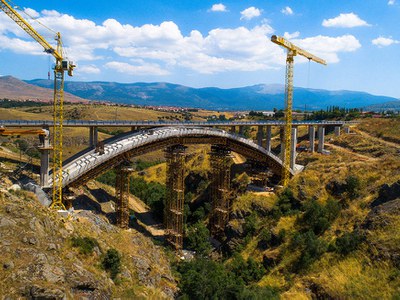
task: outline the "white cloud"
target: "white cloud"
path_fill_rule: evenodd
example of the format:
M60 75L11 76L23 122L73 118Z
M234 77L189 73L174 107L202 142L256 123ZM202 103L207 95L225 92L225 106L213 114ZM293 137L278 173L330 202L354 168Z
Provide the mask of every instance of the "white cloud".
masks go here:
M213 4L210 10L210 11L217 12L226 12L227 10L226 6L224 4L220 3L216 4Z
M291 33L285 32L283 36L285 39L290 40L296 38L300 36L300 32L298 31Z
M337 37L322 36L321 35L302 39L293 40L292 42L303 49L325 60L329 63L336 63L340 61L337 53L346 52L353 52L359 49L361 46L360 42L352 35L345 35Z
M294 13L292 9L288 6L287 6L281 10L281 14L282 13L286 15L293 15Z
M249 20L255 17L257 17L261 15L262 10L259 9L254 7L250 7L246 9L242 11L241 10L241 15L242 15L240 19L243 20L241 19Z
M82 72L80 73L94 74L98 74L102 71L99 68L94 65L79 65L77 69L77 71Z
M332 27L349 28L363 26L370 26L367 22L359 18L357 14L351 13L341 13L340 15L334 18L328 19L324 19L322 23L323 27Z
M36 18L40 16L39 12L36 11L36 10L29 8L25 8L24 11L27 15L33 18Z
M109 19L100 24L87 19L77 19L70 15L63 14L53 11L42 11L37 19L54 30L62 33L64 45L70 59L75 61L78 65L76 73L100 74L98 72L118 72L138 76L144 75L161 76L172 74L178 69L185 68L188 74L209 74L232 71L244 71L248 72L271 69L285 65L286 57L284 49L270 42L269 36L274 33L274 29L265 20L258 26L251 28L242 27L232 28L215 28L204 34L197 30L193 30L188 34L183 34L178 26L173 21L167 21L160 24L146 24L139 26L121 23L114 19ZM325 37L321 36L304 39L298 39L293 42L331 62L339 61L338 55L342 52L354 51L361 46L357 39L348 35L340 37ZM34 41L3 13L0 13L0 48L26 55L44 55L41 46ZM299 32L285 33L286 38L295 39L299 37ZM46 39L54 46L53 36L46 35ZM41 34L47 33L40 30Z
M394 5L395 4L395 0L389 0L388 3L388 5Z
M112 61L105 64L105 67L108 68L112 69L120 73L123 73L129 75L156 75L160 76L169 75L169 73L167 70L163 70L159 65L155 64L149 64L135 65L128 63L122 62Z
M393 44L399 44L400 42L400 41L392 39L391 37L387 38L381 36L377 38L373 40L372 39L372 44L377 46L380 47L384 47L389 46Z

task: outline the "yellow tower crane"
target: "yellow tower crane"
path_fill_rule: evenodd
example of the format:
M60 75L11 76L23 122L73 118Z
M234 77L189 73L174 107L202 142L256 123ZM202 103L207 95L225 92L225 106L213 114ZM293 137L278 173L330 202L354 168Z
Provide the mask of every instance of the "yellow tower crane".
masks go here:
M64 72L67 71L69 76L72 76L75 65L71 62L64 59L63 54L61 35L57 31L55 39L57 42L56 50L5 0L1 0L0 8L16 23L35 40L44 48L44 52L48 53L54 56L56 60L54 71L54 90L53 113L53 178L52 201L51 207L56 208L63 209L64 207L62 199L62 154L63 132L63 111L64 89Z
M292 120L293 87L293 74L294 56L299 55L306 57L310 61L314 61L321 64L326 65L326 61L300 48L283 38L275 35L271 36L271 41L287 49L286 70L285 95L285 118L283 151L282 156L283 161L282 176L282 185L287 186L290 176L290 146L291 142Z

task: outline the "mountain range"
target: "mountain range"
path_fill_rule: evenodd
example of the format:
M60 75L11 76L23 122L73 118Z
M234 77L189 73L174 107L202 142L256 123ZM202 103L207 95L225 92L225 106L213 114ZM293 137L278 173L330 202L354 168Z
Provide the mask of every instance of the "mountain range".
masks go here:
M53 102L53 86L50 88L45 88L27 83L11 76L2 76L0 79L0 99L24 100L28 100L44 102ZM88 100L83 99L79 97L66 92L64 95L64 100L68 102L88 102Z
M64 90L68 93L82 99L102 101L108 101L125 104L130 104L154 106L167 106L190 107L217 110L271 110L275 108L284 108L284 85L274 84L267 85L261 84L237 88L223 89L214 87L194 88L176 84L160 82L150 83L131 83L66 81ZM359 108L387 102L400 103L399 99L383 96L372 95L364 92L348 91L333 91L295 87L293 109L320 110L332 105L349 108ZM28 90L24 94L32 93L38 88L53 89L53 81L42 79L30 80L22 82L9 76L0 77L0 98L4 97L2 81L7 80L19 85L18 89ZM22 88L22 83L27 84Z

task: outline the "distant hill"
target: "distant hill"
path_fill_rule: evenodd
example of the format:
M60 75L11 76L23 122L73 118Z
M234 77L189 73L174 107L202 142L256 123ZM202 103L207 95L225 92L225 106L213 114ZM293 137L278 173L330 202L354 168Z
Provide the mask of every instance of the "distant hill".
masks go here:
M398 101L393 101L376 104L367 106L364 109L364 111L373 111L377 112L386 111L400 111L400 100L396 100Z
M53 81L49 81L52 83L47 87L41 87L37 85L33 85L28 82L25 82L11 76L2 76L0 79L0 100L5 98L13 100L30 100L44 102L48 102L53 101ZM65 92L64 97L64 101L71 102L86 102L88 101L76 96Z
M154 105L192 107L216 110L270 110L274 108L284 108L284 86L276 84L270 85L262 84L238 88L222 89L213 87L201 88L193 88L181 85L160 82L152 83L129 83L125 84L112 82L79 82L67 81L65 85L65 91L85 99L110 101L119 103L143 105ZM294 108L312 110L324 109L332 105L349 108L362 107L397 100L393 97L377 96L362 92L348 91L332 91L316 89L310 89L294 87ZM54 81L38 79L24 82L46 88L51 88Z

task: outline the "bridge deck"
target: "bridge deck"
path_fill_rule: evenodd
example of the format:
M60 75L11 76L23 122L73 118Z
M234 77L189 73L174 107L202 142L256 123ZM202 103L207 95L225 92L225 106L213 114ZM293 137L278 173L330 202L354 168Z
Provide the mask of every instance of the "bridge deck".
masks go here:
M144 121L114 120L64 120L63 125L65 127L141 127L160 127L183 126L195 126L199 127L222 126L265 126L269 125L274 126L284 126L284 121L272 121L268 120L262 121L246 121L242 122L238 121L221 121L199 122L177 122L155 121ZM35 120L31 121L25 120L0 120L0 126L11 127L49 127L53 126L53 120ZM322 125L339 126L355 124L357 122L335 121L320 121L312 120L310 121L295 121L291 124L294 126L313 126Z
M148 147L151 152L155 149L161 149L170 143L193 143L218 142L225 143L233 148L232 150L248 157L256 157L270 163L275 169L280 171L282 164L281 159L269 151L249 140L238 135L230 133L220 129L196 127L182 127L173 127L150 129L145 131L126 134L119 137L115 137L104 144L104 154L96 153L94 149L88 149L82 152L81 155L65 163L63 167L63 186L73 185L75 181L80 181L84 178L93 178L100 174L94 169L105 170L119 163L118 158L122 159L138 154L137 150L144 149ZM301 166L296 165L295 169L290 171L292 176L302 170Z

